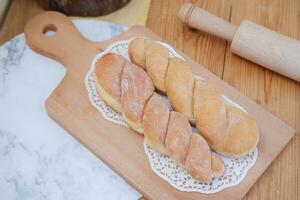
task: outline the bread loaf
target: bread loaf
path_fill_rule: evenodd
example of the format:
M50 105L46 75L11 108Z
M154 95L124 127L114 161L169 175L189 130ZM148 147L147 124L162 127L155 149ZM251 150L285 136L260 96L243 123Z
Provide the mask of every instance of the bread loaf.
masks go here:
M113 108L122 113L124 119L133 130L143 134L147 143L154 149L160 152L168 155L173 159L181 166L185 168L196 180L203 181L210 181L213 177L220 176L224 171L224 162L218 157L212 153L206 141L198 134L193 133L190 125L185 116L178 112L174 111L170 111L168 107L162 98L154 92L154 86L150 78L144 70L136 65L127 61L120 55L109 53L100 58L96 64L95 74L96 87L104 101Z
M207 141L211 148L225 155L239 157L247 154L253 150L257 145L259 138L259 133L255 121L246 113L229 103L225 102L218 90L211 82L193 74L190 68L182 59L169 57L167 48L155 41L144 38L136 38L131 41L129 45L129 55L132 62L138 65L148 73L154 84L157 89L166 94L174 110L186 116L189 121L196 126L199 131Z

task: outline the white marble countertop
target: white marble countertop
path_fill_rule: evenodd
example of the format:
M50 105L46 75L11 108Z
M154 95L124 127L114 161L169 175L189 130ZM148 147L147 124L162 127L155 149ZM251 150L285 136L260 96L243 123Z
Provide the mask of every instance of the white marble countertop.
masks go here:
M26 44L24 35L20 34L0 47L0 199L8 200L13 199L31 200L40 199L75 199L138 199L141 195L96 157L51 119L47 115L44 104L46 99L62 79L65 73L65 69L61 64L33 52ZM124 27L105 22L89 20L75 20L75 24L86 37L92 40L102 40L107 39L124 31Z

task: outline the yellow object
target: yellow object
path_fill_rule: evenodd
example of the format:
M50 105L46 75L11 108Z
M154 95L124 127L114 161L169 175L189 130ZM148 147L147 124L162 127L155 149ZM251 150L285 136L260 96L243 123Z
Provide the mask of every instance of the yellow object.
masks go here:
M1 26L3 19L4 21L5 14L8 8L9 3L10 5L10 0L0 0L0 24Z
M146 23L148 13L150 5L151 0L132 0L129 4L119 10L116 11L108 15L99 17L88 17L86 18L93 19L98 19L108 21L119 24L129 27L136 25L145 25ZM71 17L77 19L80 17Z

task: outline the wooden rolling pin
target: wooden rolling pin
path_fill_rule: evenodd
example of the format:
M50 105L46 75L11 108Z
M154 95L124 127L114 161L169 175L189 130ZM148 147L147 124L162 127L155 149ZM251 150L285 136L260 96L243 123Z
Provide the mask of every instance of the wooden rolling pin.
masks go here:
M242 22L239 27L224 20L208 12L201 8L195 7L188 18L188 25L199 30L209 33L222 38L228 41L231 41L231 51L236 54L251 61L261 65L273 71L277 72L297 81L300 82L300 41L288 37L247 20ZM179 16L182 21L186 21L186 15L193 4L184 4L179 11Z

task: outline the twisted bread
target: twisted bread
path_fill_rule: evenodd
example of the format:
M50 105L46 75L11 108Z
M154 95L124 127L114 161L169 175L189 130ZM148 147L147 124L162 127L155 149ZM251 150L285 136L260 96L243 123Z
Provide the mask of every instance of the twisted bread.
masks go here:
M131 61L146 70L153 82L156 88L166 94L174 110L179 112L186 116L189 121L194 124L207 141L211 148L225 155L239 157L249 153L256 147L259 137L259 133L256 124L246 113L224 100L214 85L198 76L194 75L188 65L181 59L169 57L167 48L157 42L144 38L136 38L129 43L129 53Z
M224 164L222 160L212 153L206 141L198 134L192 134L192 129L187 119L181 114L174 111L170 111L168 107L162 98L154 92L154 86L151 80L145 71L134 64L128 62L120 55L110 53L105 55L96 63L95 75L96 88L105 102L113 108L122 113L123 118L133 130L144 134L145 139L152 148L160 152L168 155L189 172L195 180L204 181L209 181L213 177L221 175L224 171Z

